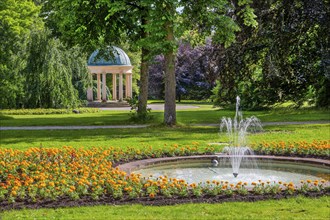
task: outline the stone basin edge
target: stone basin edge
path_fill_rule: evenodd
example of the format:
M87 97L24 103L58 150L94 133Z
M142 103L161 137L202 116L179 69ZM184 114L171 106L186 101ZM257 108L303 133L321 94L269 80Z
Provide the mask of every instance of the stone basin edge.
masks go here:
M209 155L202 155L184 156L174 157L154 158L134 161L119 165L117 167L121 170L127 173L128 175L136 170L141 169L148 167L152 165L170 162L174 162L187 160L191 160L210 159L210 160L227 157L231 157L229 155L218 153L219 154ZM330 160L321 159L313 158L289 157L283 156L259 155L247 155L246 157L254 158L259 159L273 160L280 161L288 161L315 164L328 167L330 168Z

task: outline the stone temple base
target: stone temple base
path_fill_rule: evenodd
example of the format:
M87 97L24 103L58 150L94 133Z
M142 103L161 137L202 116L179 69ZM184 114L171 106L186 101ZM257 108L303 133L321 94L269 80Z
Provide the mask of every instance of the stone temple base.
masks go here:
M88 102L87 107L105 107L112 108L125 107L129 107L129 104L125 101L109 101L105 102L97 101L91 101L93 102Z

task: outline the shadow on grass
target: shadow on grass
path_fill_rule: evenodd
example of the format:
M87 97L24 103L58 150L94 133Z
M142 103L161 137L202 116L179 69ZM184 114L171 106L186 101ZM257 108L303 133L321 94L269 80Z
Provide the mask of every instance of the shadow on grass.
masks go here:
M36 116L27 116L11 117L1 123L1 126L66 126L73 125L71 126L98 125L114 125L135 124L130 121L130 113L128 112L126 113L105 114L91 115L92 114L87 115L83 114L79 115L58 115Z
M0 131L1 139L1 145L9 147L13 144L26 143L27 145L31 144L39 146L40 144L47 142L53 142L70 143L75 142L83 144L86 143L95 143L95 147L99 143L109 143L108 147L113 142L121 142L126 146L130 146L130 143L148 143L157 141L158 142L172 142L176 141L179 142L187 140L192 142L196 137L217 135L218 129L210 127L204 128L179 128L149 127L151 128L133 129L103 129L81 130L42 130L34 131L30 130L12 131L9 130L5 131L4 130Z
M5 120L10 120L15 119L11 116L5 115L1 113L0 114L0 121ZM0 126L2 124L1 122Z

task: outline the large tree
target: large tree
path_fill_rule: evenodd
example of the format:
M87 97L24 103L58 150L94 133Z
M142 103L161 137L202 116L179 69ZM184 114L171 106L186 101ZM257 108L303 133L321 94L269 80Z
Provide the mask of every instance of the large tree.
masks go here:
M244 25L252 26L256 26L255 16L253 10L249 4L253 1L247 0L230 1L224 0L217 1L211 0L155 0L151 12L151 21L148 28L149 28L151 35L150 39L164 55L165 59L165 97L164 120L165 124L171 126L176 124L176 105L175 107L176 93L175 62L175 58L178 40L187 31L193 33L197 33L198 38L204 38L210 35L215 43L223 43L226 47L235 41L235 34L241 29L235 22L237 16L242 17Z
M215 47L212 44L209 39L205 45L197 46L193 48L190 43L184 42L180 43L177 51L175 68L176 82L176 95L179 102L181 98L203 100L210 98L214 86L217 78L217 68L211 56ZM159 99L164 99L164 55L157 55L151 64L149 70L149 90L150 98Z
M8 0L0 2L0 46L1 50L0 57L1 62L0 67L0 93L1 91L0 104L0 108L30 108L51 107L60 108L74 107L79 104L78 91L81 93L89 82L85 59L81 60L81 50L76 47L68 49L61 43L59 39L51 38L48 30L44 28L44 24L42 20L39 16L40 10L40 6L35 5L37 1L27 0L20 0L16 1Z
M215 55L220 70L219 87L217 91L218 103L222 105L234 102L236 94L243 95L242 104L249 108L259 108L281 102L292 101L299 106L308 98L315 97L317 106L329 106L330 87L329 62L329 2L324 0L309 1L305 0L269 0L255 2L253 6L258 16L259 25L257 29L244 28L239 34L237 43L228 48L219 47Z
M54 25L60 35L69 42L82 44L85 46L92 45L96 45L100 43L117 43L124 32L131 43L141 47L142 51L141 77L142 81L140 91L140 100L139 109L144 111L146 107L147 93L147 85L148 59L153 54L163 54L165 58L165 100L164 123L171 126L176 124L175 93L176 93L175 74L175 57L177 45L177 39L181 37L185 30L194 30L201 37L212 35L213 41L223 43L227 46L235 40L235 33L240 30L239 26L235 23L236 14L243 17L245 24L255 26L253 10L249 6L251 0L245 0L232 1L224 0L219 1L209 0L148 0L134 1L118 0L110 1L96 0L92 2L80 0L67 1L63 0L52 0L47 4L50 5L47 16L51 25Z
M68 49L61 43L59 39L51 38L49 35L49 30L36 30L31 32L27 48L27 66L22 70L22 74L25 78L24 90L26 94L25 97L24 107L33 108L72 108L77 107L80 103L78 90L85 92L90 82L88 71L86 65L86 61L81 57L82 52L80 48L74 47Z
M42 28L42 21L38 17L40 8L35 5L31 0L2 0L0 3L0 95L0 108L13 108L21 106L24 98L24 91L23 87L24 83L24 78L19 72L24 68L26 57L25 49L31 29L38 29Z

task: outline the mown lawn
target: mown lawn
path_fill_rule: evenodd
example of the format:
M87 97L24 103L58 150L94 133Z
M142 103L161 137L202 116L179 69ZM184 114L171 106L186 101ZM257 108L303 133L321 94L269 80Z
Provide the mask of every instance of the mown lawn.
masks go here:
M189 204L165 206L152 206L132 205L110 206L79 207L69 208L48 209L9 211L0 214L1 220L18 219L61 219L65 220L70 219L140 219L203 219L250 219L254 220L259 219L300 219L322 219L326 220L330 218L330 197L322 197L317 199L301 197L287 199L253 202L235 202L215 204Z
M317 199L300 197L277 201L263 201L251 203L236 202L219 204L190 204L158 207L135 205L107 206L82 207L53 209L25 210L16 210L0 213L0 219L330 219L330 197L323 197ZM233 111L214 109L209 105L202 105L200 109L178 111L178 119L180 126L173 128L168 128L158 125L154 125L150 127L141 129L106 129L84 130L50 130L28 131L0 131L0 148L26 149L30 147L59 147L66 146L81 147L106 146L143 148L150 145L156 148L162 148L174 144L189 145L193 142L198 142L201 147L211 143L226 142L228 137L223 133L219 133L219 127L195 126L189 126L189 124L218 123L221 117L234 115ZM129 116L127 111L102 111L104 112L76 115L40 115L8 116L1 120L1 126L55 125L93 125L116 124L128 124ZM330 124L323 124L288 125L276 126L265 126L263 132L249 135L250 143L255 143L276 141L299 141L330 140ZM314 120L318 121L329 120L329 111L322 110L318 111L314 110L282 110L278 111L244 112L245 116L255 115L263 121L299 121ZM161 123L163 111L153 112L155 116L153 123L157 124ZM220 150L221 146L213 145Z
M32 126L59 125L63 126L68 125L113 125L134 124L134 122L130 121L130 113L128 110L120 111L109 111L108 110L95 113L71 114L32 115L7 115L0 113L1 126ZM244 117L248 117L254 115L264 122L293 121L311 121L330 120L330 110L325 110L303 109L298 110L288 109L275 109L277 110L261 111L244 111ZM182 110L177 110L177 118L178 124L185 125L193 124L218 123L222 117L233 117L236 113L231 110L223 110L218 108L214 108L209 104L194 104L200 107L199 108ZM163 117L163 111L152 111L153 119L149 124L158 124L162 123Z
M103 129L81 130L22 130L18 131L12 130L1 130L0 135L1 139L0 143L0 147L20 149L26 149L30 147L61 147L65 146L80 147L96 147L103 146L126 147L133 147L142 148L148 146L156 148L177 144L184 145L190 145L194 142L198 142L200 146L205 146L211 143L227 142L228 140L225 133L220 133L218 127L185 127L169 128L157 126L148 128L132 129ZM265 126L263 132L248 135L249 143L259 143L265 141L269 142L276 141L295 141L304 140L310 142L314 140L330 140L330 124L307 124L305 125L292 125L270 126Z

